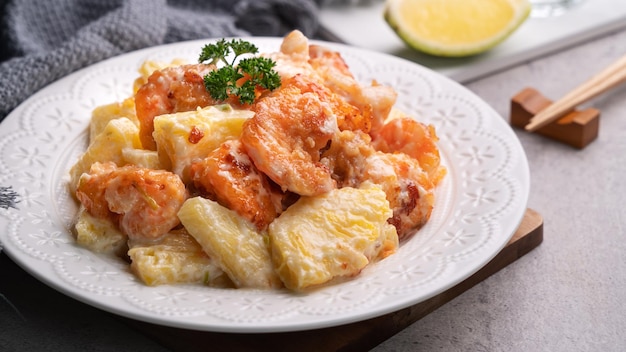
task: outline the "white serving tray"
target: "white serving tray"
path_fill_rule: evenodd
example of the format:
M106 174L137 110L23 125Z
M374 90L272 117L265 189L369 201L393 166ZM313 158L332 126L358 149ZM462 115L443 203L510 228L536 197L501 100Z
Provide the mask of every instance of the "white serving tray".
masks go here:
M560 16L544 18L531 17L510 37L498 46L487 53L468 58L438 58L422 54L408 48L395 34L383 19L384 0L372 0L369 4L354 5L328 6L322 7L320 17L322 25L342 41L355 46L386 53L405 58L433 69L459 82L464 83L499 70L533 59L626 27L626 0L585 0Z

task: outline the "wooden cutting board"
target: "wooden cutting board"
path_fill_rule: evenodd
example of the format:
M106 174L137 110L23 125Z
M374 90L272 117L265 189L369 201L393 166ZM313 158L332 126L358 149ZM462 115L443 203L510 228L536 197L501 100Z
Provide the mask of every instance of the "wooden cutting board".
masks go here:
M416 305L375 318L355 323L322 329L282 333L256 334L238 334L195 331L168 327L122 318L127 323L150 337L164 346L176 351L192 352L201 351L261 351L270 350L274 352L283 351L366 351L376 346L443 305L537 247L543 241L543 219L540 214L531 209L527 209L520 226L503 250L485 266L469 278L446 291Z

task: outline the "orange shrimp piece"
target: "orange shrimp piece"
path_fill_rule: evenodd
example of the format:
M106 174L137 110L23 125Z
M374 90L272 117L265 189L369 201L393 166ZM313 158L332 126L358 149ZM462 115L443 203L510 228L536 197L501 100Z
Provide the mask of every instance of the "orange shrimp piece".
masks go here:
M320 152L338 130L336 115L327 100L330 93L326 88L299 75L283 81L280 88L260 98L252 107L256 115L244 123L241 139L247 153L253 161L256 167L264 173L285 191L289 190L300 195L315 195L324 193L336 188L336 183L332 178L329 170L320 160Z
M396 227L399 238L405 238L425 224L429 218L434 204L434 186L426 172L422 169L418 161L406 154L400 153L387 153L374 149L369 135L361 131L342 131L334 136L329 147L322 153L322 162L326 164L330 170L339 187L358 187L365 182L371 182L380 186L385 193L393 213L393 217L388 221Z
M326 71L324 65L335 65L342 75L335 77L335 72L326 72L335 81L345 76L349 82L343 85L355 85L356 83L339 53L330 51L322 47L315 45L309 46L307 38L298 30L294 30L284 38L279 52L263 54L277 62L275 69L284 81L298 75L306 76L308 80L314 81L321 86L329 84L327 91L335 93L340 92L348 97L349 93L332 85L333 80L327 80L322 73ZM322 94L326 95L332 105L332 109L336 112L338 125L340 130L361 130L367 132L371 129L372 111L371 106L367 105L357 107L340 94L333 94L329 96L327 92ZM310 53L322 55L324 58L310 59ZM328 59L323 55L328 54ZM358 91L358 86L353 89Z
M218 148L209 154L207 158L193 163L190 167L190 175L195 187L199 189L210 198L214 199L226 207L233 210L256 225L261 230L265 229L277 216L282 210L281 202L284 195L277 190L272 188L266 176L259 171L245 152L240 140L231 140L225 142Z
M354 77L345 61L339 52L337 52L323 46L317 45L309 45L309 61L313 67L317 70L324 68L331 70L335 73L339 74L339 78L350 79L347 81L348 85L355 84Z
M280 75L283 80L299 74L310 76L314 72L308 61L308 39L302 32L295 30L286 35L281 44L280 51L276 52L260 54L263 56L270 58L276 62L275 70Z
M340 53L325 47L316 45L311 45L309 49L309 62L326 86L332 91L343 98L350 104L355 106L361 111L361 115L367 118L368 125L367 129L359 128L359 129L376 134L383 124L397 100L397 94L393 88L389 86L379 84L375 82L368 86L361 85L352 74Z
M429 176L432 182L436 185L442 179L446 172L444 167L440 165L440 155L439 150L436 144L438 138L432 125L426 125L409 117L403 116L388 121L382 128L373 143L376 149L387 153L400 152L404 153L418 160L421 167Z
M205 107L217 103L205 89L203 77L215 69L215 65L197 64L170 67L155 71L148 79L147 83L140 87L135 96L136 114L140 124L140 139L144 149L156 150L156 145L152 135L154 130L153 119L158 115L195 110L198 107Z
M388 221L396 227L399 239L403 239L408 237L428 221L434 205L434 186L417 161L405 154L399 153L391 154L387 153L377 152L367 158L361 178L361 182L370 181L382 187L393 211L393 217Z
M84 174L80 177L77 188L76 193L77 198L90 214L95 217L104 219L116 217L110 210L105 199L105 193L107 185L106 181L111 173L117 168L116 164L112 162L102 163L97 162L92 164L90 169L89 174Z
M334 135L329 147L323 152L321 161L330 169L333 177L336 181L339 187L358 187L361 181L361 176L367 163L367 158L376 152L370 143L372 138L366 133L359 130L355 131L345 130Z
M399 238L405 238L425 224L429 218L434 204L434 186L427 174L421 167L417 160L403 153L385 153L374 149L370 142L370 136L362 131L342 131L334 136L329 147L322 153L322 162L326 164L330 170L339 187L358 187L365 182L371 182L380 186L385 193L393 213L393 217L388 221L396 227Z
M81 178L76 192L77 196L88 212L97 217L110 219L117 223L120 229L124 233L132 240L151 240L158 239L180 223L176 214L188 196L185 186L178 176L168 171L143 168L132 165L117 167L112 163L101 164L96 162L92 167L89 174L84 174Z

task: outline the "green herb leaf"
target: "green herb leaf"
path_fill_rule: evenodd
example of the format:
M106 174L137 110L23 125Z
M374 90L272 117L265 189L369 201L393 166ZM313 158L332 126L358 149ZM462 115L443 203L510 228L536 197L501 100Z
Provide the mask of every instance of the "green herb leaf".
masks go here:
M240 39L238 40L232 40L230 43L230 47L236 57L240 56L244 54L254 54L258 53L258 48L253 44L249 42Z
M214 65L221 61L225 66L213 71L204 77L204 83L207 90L215 100L225 100L230 96L237 96L241 103L252 104L256 96L255 91L257 87L270 90L274 90L280 86L281 82L279 74L274 69L276 63L269 58L257 57L250 57L241 59L236 67L235 62L243 54L256 54L259 50L254 44L240 39L234 39L229 42L222 39L214 44L207 45L203 48L199 58L199 63L206 62ZM233 59L229 62L227 58L232 51ZM244 82L237 82L243 77L248 77Z
M209 61L208 64L216 64L220 60L226 63L225 59L229 52L229 45L223 38L214 44L206 45L203 48L199 58L199 63L205 62Z

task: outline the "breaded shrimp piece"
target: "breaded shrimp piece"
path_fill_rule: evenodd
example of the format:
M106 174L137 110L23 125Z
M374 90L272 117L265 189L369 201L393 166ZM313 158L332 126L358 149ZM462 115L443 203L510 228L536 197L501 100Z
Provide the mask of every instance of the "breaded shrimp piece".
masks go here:
M280 52L286 55L296 57L304 61L308 60L308 49L309 51L308 39L300 30L294 30L288 34L284 37L280 47Z
M432 125L426 125L422 123L404 115L400 115L400 117L392 119L384 125L372 143L376 149L386 153L400 152L404 153L418 160L421 167L428 175L435 186L442 179L446 172L445 168L440 163L440 155L439 150L436 144L438 138Z
M331 174L340 187L358 187L365 182L369 181L380 186L385 193L394 215L389 222L394 225L400 238L406 237L425 223L430 216L434 202L433 185L427 173L423 171L417 160L403 153L385 153L374 149L370 142L370 136L362 131L342 131L334 136L329 147L323 152L321 161L331 170Z
M135 96L136 114L140 124L140 139L144 149L156 150L156 144L152 136L154 130L153 121L154 117L159 115L194 110L199 107L204 107L218 103L208 93L204 85L203 77L215 69L215 65L197 64L175 66L156 71L150 75L146 83L139 88Z
M366 133L359 130L355 131L345 130L334 135L328 148L323 151L321 161L330 169L333 179L335 179L339 187L358 187L361 182L361 177L367 164L367 158L376 152L376 151L370 143L372 138Z
M361 182L370 181L380 186L385 193L393 211L393 217L388 221L396 227L399 239L403 239L408 237L428 221L434 205L434 187L428 176L421 168L416 160L403 153L396 153L392 154L380 152L376 152L368 157L361 178Z
M320 85L326 84L325 79L316 68L311 65L309 54L311 49L317 46L309 46L308 39L299 30L294 30L284 38L279 52L264 54L263 55L272 59L278 64L274 67L284 81L297 75L301 75L306 76L308 80L314 81ZM371 113L372 110L370 106L357 107L339 95L333 94L331 98L333 106L333 110L337 112L338 118L338 125L340 130L362 130L369 133L372 118ZM329 64L343 63L341 57L337 60L333 57L333 61L321 61L316 63L321 65L331 63ZM351 74L344 63L341 69L342 73L351 77ZM337 52L331 52L335 55L339 55ZM352 79L353 84L357 82Z
M277 66L273 67L283 80L299 74L310 76L317 74L308 62L309 58L309 49L308 38L301 32L297 30L294 30L284 37L280 47L280 51L276 52L266 53L261 54L261 56L267 57L275 61Z
M117 169L117 165L112 162L94 162L91 166L88 174L83 173L79 179L76 191L77 198L89 213L93 216L101 219L112 218L117 218L117 216L111 212L105 199L105 193L107 186L107 181L112 172Z
M241 139L247 153L253 161L256 167L264 173L285 191L290 191L300 195L315 195L325 193L337 187L326 165L320 163L320 152L338 130L336 114L327 100L328 89L300 75L284 80L281 87L258 100L252 107L256 115L244 123Z
M329 89L343 98L349 103L360 109L362 115L368 117L370 121L369 129L365 132L376 134L387 118L397 99L397 94L393 88L389 86L379 84L374 81L369 86L363 85L356 80L340 53L319 45L311 45L309 49L309 62L324 83Z
M372 118L370 134L373 136L379 133L379 132L390 113L397 100L397 92L390 86L380 84L374 80L369 86L364 86L361 92L363 100L355 103L356 106L361 106L362 109L366 109L369 103Z
M89 213L96 217L107 218L118 224L120 230L132 240L154 240L159 238L179 224L177 213L188 196L185 186L178 176L168 171L143 168L132 165L117 167L112 163L101 164L96 162L92 167L89 174L83 174L80 178L76 193L77 197Z
M225 142L218 148L209 154L207 158L192 163L190 167L190 175L195 187L201 190L207 198L213 199L224 206L236 212L256 225L259 230L264 230L277 216L282 210L281 201L284 195L277 189L272 188L266 176L257 169L248 156L239 140L231 140Z

